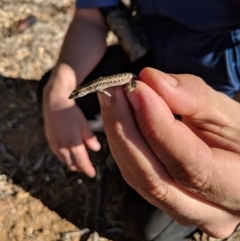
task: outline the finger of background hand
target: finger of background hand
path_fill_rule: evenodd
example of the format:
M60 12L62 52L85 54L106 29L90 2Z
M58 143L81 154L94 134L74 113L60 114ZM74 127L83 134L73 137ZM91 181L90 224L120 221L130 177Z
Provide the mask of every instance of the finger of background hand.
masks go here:
M69 169L73 171L77 170L77 168L76 163L73 163L72 159L70 157L70 153L68 149L66 148L52 148L53 153L57 156L59 161L60 161L69 167Z
M93 136L85 135L87 134L83 133L83 137L82 135L85 144L93 151L99 151L101 149L101 145L98 140L96 136L95 135Z
M68 166L70 170L74 171L78 171L83 172L86 174L90 177L94 177L96 173L94 168L92 165L85 147L82 143L82 145L70 147L68 148L60 148L58 152L57 151L57 155L60 161L64 163Z
M71 147L70 150L70 157L73 163L77 166L78 170L80 170L86 174L90 177L94 177L96 174L96 172L90 160L86 149L84 145L82 144L83 145L75 146Z
M114 157L119 166L124 177L127 182L150 202L165 211L177 221L184 220L185 224L189 219L193 223L209 233L219 236L225 236L230 234L238 222L238 219L216 205L207 202L193 195L182 188L171 179L161 163L152 152L141 136L132 115L132 113L120 88L116 88L114 96L107 105L104 98L109 98L99 94L99 97L105 130L108 137L109 144Z
M135 91L128 94L128 98L134 107L136 120L143 136L157 157L163 164L175 181L185 188L193 193L201 196L210 201L218 203L225 207L236 211L240 209L240 205L235 205L240 202L239 196L235 194L240 192L240 186L235 184L240 182L240 177L236 171L240 168L240 159L239 155L221 150L212 149L208 146L183 123L174 118L168 106L162 98L153 90L148 86L141 82L139 82Z
M81 118L81 122L82 136L83 140L88 147L92 150L95 151L99 151L101 149L101 145L98 140L89 126L88 122L87 121L83 115L83 118Z

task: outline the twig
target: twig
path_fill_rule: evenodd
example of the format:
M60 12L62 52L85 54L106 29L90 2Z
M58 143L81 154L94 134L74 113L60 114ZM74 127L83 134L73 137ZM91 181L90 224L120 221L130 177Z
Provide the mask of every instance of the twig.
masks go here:
M37 171L42 165L48 152L49 152L49 150L47 147L43 152L39 159L37 161L32 168L33 171Z
M5 143L0 142L0 152L4 157L7 161L9 161L15 165L17 164L17 158L8 152L4 144Z
M76 182L80 185L81 185L85 192L85 202L84 207L85 205L85 210L83 220L83 225L84 227L87 226L88 217L90 212L90 208L89 206L90 200L89 202L90 196L90 195L87 185L80 179Z
M86 228L86 229L74 231L70 232L64 233L62 238L60 239L63 240L71 240L71 237L79 236L80 238L83 234L84 235L90 232L90 229Z
M96 189L96 198L94 210L93 215L93 227L94 233L93 231L92 241L99 241L99 236L97 230L98 232L99 227L98 223L99 215L100 206L101 202L102 182L102 170L100 166L96 167L96 173L97 171L96 178L96 184L97 182Z
M92 235L92 241L99 241L99 236L98 232L94 231Z

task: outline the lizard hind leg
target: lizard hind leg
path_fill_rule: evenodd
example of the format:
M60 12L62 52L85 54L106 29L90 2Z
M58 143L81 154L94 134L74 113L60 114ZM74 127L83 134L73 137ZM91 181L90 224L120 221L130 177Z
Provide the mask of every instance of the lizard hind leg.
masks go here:
M101 89L96 91L104 94L107 96L112 97L110 93L105 90Z

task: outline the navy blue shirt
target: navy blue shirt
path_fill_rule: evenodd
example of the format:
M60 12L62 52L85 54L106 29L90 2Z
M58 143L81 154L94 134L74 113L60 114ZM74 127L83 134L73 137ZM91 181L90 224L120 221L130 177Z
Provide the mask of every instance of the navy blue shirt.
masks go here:
M151 66L167 72L176 73L189 73L197 75L201 77L210 85L217 90L221 91L232 97L240 88L240 0L209 0L205 1L199 0L135 0L141 17L152 47L151 57L152 61ZM81 8L88 7L112 6L118 4L120 0L77 0L77 7Z

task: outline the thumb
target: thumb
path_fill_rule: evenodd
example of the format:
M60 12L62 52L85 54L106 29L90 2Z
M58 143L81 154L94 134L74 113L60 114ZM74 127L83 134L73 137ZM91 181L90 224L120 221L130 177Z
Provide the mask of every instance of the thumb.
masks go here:
M173 113L191 117L202 118L207 117L210 111L212 117L211 110L216 110L216 107L219 107L218 101L219 97L217 96L220 94L215 91L209 86L200 78L196 76L188 74L175 75L173 74L167 74L158 70L150 68L146 68L141 71L140 75L140 79L157 92L162 98L166 102Z

